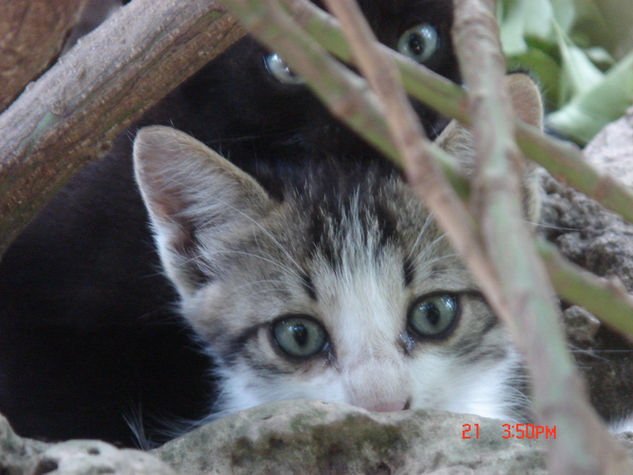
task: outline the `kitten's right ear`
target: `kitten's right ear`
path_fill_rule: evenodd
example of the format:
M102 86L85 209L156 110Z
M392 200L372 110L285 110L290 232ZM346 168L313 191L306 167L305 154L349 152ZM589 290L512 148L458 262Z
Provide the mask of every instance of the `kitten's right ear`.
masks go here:
M520 73L506 75L506 84L515 113L523 121L542 130L543 124L543 107L540 92L537 85L528 75ZM471 131L454 119L446 127L435 141L436 145L456 157L460 169L468 177L473 177L475 164L475 148L474 141ZM535 163L525 158L521 163L521 188L524 212L525 217L532 223L538 222L540 211L540 191L538 170Z
M265 214L273 203L268 195L253 178L195 139L184 133L165 126L151 126L140 130L135 138L133 153L136 178L151 219L161 260L167 274L183 296L189 295L210 277L201 249L208 253L220 249L221 243Z

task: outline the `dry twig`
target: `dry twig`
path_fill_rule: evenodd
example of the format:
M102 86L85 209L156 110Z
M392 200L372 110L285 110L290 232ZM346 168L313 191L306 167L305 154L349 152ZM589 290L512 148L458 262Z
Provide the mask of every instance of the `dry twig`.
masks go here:
M347 74L329 76L326 81L322 80L322 58L325 53L293 22L276 1L270 0L223 0L227 7L240 18L246 28L260 40L279 53L295 72L301 75L315 92L326 104L335 115L345 119L358 113L357 106L363 98L376 102L375 98L370 91L366 91L366 86ZM415 160L419 163L409 169L408 178L416 190L423 194L424 199L442 226L451 228L449 237L459 252L468 259L472 260L479 269L478 276L483 285L493 289L499 286L494 283L496 278L487 260L480 249L474 225L464 206L450 186L444 186L445 180L432 158L434 153L441 153L438 148L426 141L421 141L406 145L407 154L406 161ZM365 93L358 100L336 93L341 87L338 83L345 81L347 76L352 78L354 84ZM491 292L489 296L492 305L499 312L504 306L503 297L499 294ZM410 130L402 138L405 142L412 137ZM419 133L418 137L422 137L423 131L419 127L413 133ZM317 60L317 68L311 65L312 60ZM380 105L372 106L379 111ZM412 123L418 123L417 116ZM403 125L399 123L397 131ZM344 91L353 90L346 87ZM388 118L393 114L386 113Z
M387 55L396 63L401 75L402 83L407 91L414 97L448 117L456 118L465 123L469 120L466 110L467 100L462 88L440 75L412 60L381 44L379 47L383 54ZM342 60L349 63L352 59L352 55L339 22L336 18L306 0L280 0L296 22L300 26L318 42L322 47Z
M631 471L624 452L607 433L586 401L582 381L567 350L559 320L559 313L553 300L545 270L539 260L529 231L521 218L522 207L520 199L518 163L522 160L514 142L511 103L505 89L505 71L492 0L454 0L455 12L453 34L456 53L469 91L471 119L477 145L478 164L473 193L481 201L480 218L490 257L498 273L512 312L514 340L526 356L533 384L534 406L541 423L556 425L560 435L549 447L549 468L555 473L626 473Z

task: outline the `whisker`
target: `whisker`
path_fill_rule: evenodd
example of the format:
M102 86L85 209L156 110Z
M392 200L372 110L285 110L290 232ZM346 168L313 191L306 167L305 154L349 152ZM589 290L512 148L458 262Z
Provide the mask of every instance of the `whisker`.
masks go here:
M561 226L543 223L531 221L530 220L526 220L524 221L528 223L536 228L545 229L559 230L564 231L578 231L582 228L576 227L571 227Z
M275 238L271 232L266 229L255 219L250 216L246 213L227 203L223 201L217 201L220 203L230 209L234 211L252 223L267 236L270 240L288 259L296 268L299 272L303 271L301 267L292 256L284 246Z
M257 285L266 284L266 283L283 285L285 283L284 282L278 279L262 279L264 280L259 280L246 282L243 284L239 285L234 288L236 290L243 290L251 287Z
M412 258L414 253L419 245L422 238L426 233L429 226L431 225L432 221L430 213L426 218L424 223L413 244L407 256L408 258ZM441 238L443 236L439 236L436 240ZM431 246L435 245L431 242Z
M300 274L293 269L279 262L267 257L254 253L245 251L229 250L222 251L214 251L213 254L221 256L234 255L241 255L261 260L274 266L284 271L285 274L290 275L300 280L301 278ZM197 258L192 258L193 261Z

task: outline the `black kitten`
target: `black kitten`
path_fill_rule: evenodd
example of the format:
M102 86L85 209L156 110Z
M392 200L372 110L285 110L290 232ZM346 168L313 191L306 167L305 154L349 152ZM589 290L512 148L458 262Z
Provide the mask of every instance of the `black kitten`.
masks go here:
M344 168L353 160L391 169L376 152L335 120L286 67L281 58L267 51L249 37L240 41L171 94L118 138L110 155L87 166L39 215L6 252L0 265L0 408L20 435L48 439L99 438L124 445L135 445L127 419L144 417L148 427L160 427L161 420L199 420L213 410L208 405L216 391L209 358L202 353L192 332L175 310L176 295L169 281L162 275L148 224L148 217L133 178L131 155L132 139L139 127L150 124L167 124L191 134L255 177L272 197L283 200L279 176L295 177L299 187L306 164L328 158ZM451 0L367 0L359 2L380 40L456 81L458 75L449 35L452 19ZM414 105L429 135L435 136L447 122L432 111L418 104ZM166 437L150 431L147 436L161 443Z

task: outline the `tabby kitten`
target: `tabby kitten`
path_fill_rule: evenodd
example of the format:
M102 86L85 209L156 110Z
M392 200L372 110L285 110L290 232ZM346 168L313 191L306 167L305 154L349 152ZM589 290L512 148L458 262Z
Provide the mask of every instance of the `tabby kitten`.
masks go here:
M204 342L216 365L222 391L210 418L274 400L304 398L344 402L374 411L392 411L413 408L434 408L511 420L524 419L529 411L521 360L506 331L488 307L478 287L430 215L396 170L384 164L343 164L334 159L308 163L301 181L280 176L282 201L272 196L252 177L188 135L165 126L142 128L134 143L134 159L137 180L150 215L161 260L181 299L181 312ZM539 124L542 113L537 89L526 76L510 77L510 88L524 118ZM437 141L445 149L459 152L463 165L472 160L469 132L453 123ZM527 201L533 203L534 187L525 186ZM526 172L526 184L534 181L531 169ZM528 205L526 209L535 216L536 205Z

